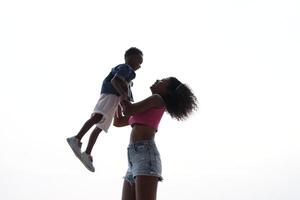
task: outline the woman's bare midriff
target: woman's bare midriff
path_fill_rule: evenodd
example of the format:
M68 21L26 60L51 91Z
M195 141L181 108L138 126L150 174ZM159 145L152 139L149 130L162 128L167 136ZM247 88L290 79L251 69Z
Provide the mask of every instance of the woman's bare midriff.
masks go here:
M155 133L156 133L156 129L143 125L138 124L134 124L132 128L131 134L130 137L130 143L133 143L142 140L147 140L154 139Z

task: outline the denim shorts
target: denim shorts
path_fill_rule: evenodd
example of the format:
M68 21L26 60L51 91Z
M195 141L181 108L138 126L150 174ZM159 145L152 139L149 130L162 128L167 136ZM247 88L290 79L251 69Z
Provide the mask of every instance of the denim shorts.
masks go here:
M134 178L139 175L150 176L158 177L159 180L162 181L161 171L162 173L162 171L160 155L155 144L154 140L141 140L129 145L127 149L128 161L128 169L124 178L124 179L130 183L134 183Z

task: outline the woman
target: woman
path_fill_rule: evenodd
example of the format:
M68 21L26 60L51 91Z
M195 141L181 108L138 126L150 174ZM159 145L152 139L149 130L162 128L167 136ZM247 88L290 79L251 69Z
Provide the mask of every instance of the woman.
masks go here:
M124 116L116 115L114 119L114 125L118 127L129 125L131 125L132 129L130 137L130 143L128 147L128 155L129 167L126 174L123 186L122 200L156 200L157 183L162 180L161 171L161 165L160 156L155 144L154 139L155 134L157 131L160 120L166 110L174 119L182 120L188 117L191 112L197 108L197 99L189 88L174 77L170 77L161 80L157 80L150 88L153 95L139 102L133 104L124 100L122 103L123 112Z

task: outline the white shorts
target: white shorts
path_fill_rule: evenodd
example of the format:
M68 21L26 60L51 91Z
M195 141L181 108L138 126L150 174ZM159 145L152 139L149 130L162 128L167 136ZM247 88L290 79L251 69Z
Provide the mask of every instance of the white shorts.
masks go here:
M103 115L103 116L100 122L95 125L106 132L107 132L110 126L116 110L119 104L121 99L119 96L111 94L101 94L99 99L94 109L94 112L92 113L98 113Z

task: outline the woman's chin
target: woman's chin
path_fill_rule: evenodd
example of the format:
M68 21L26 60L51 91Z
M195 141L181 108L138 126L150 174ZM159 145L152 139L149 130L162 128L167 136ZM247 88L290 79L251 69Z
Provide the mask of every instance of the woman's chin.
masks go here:
M153 94L154 92L153 91L153 87L151 85L150 89Z

